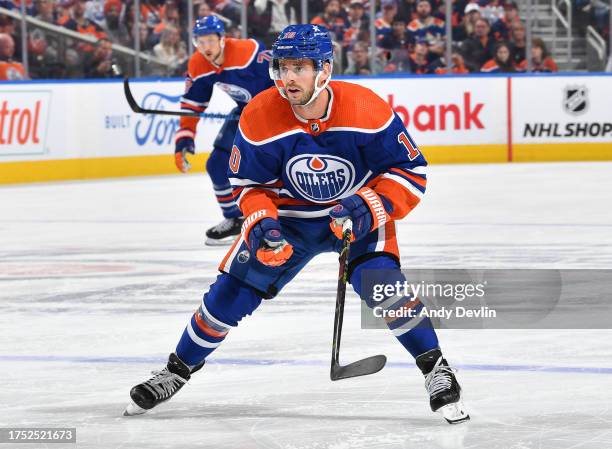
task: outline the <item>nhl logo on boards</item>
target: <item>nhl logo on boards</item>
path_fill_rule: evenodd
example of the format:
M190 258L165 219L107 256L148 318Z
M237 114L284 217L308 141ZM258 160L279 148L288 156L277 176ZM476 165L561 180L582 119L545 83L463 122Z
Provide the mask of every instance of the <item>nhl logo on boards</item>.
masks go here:
M563 106L566 111L573 115L580 115L587 111L588 107L588 91L586 86L566 86L564 90Z
M336 156L308 154L301 154L290 159L287 163L286 170L287 176L295 190L306 199L316 203L325 203L333 201L341 197L352 187L355 180L355 170L353 164L349 161Z

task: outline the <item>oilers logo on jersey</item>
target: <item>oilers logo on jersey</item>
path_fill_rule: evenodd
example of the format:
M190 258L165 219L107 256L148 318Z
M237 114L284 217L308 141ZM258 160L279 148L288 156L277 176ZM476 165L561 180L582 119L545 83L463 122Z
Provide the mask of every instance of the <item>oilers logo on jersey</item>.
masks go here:
M286 171L288 178L295 189L307 199L315 203L327 203L341 198L352 186L355 180L355 168L351 162L340 157L328 155L300 154L288 160Z
M238 103L248 103L252 98L251 93L246 89L234 84L218 82L217 81L216 86L226 93L234 100Z
M328 216L329 206L365 187L374 189L393 203L392 219L402 218L418 204L426 188L425 160L418 149L411 141L401 120L384 100L365 87L341 81L331 81L327 87L330 98L327 114L320 119L308 121L298 119L288 103L274 87L260 93L249 102L241 118L234 143L236 155L240 162L231 165L228 175L233 188L232 195L246 217L260 210L274 210L280 216L296 218L316 218ZM313 131L312 123L318 124L319 131Z

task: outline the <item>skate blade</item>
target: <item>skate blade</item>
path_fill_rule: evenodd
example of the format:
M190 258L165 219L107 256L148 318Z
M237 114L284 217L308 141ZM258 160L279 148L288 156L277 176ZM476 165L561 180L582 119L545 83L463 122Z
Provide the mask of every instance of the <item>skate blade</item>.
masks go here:
M470 420L470 417L462 401L458 401L458 402L446 405L437 410L436 412L441 414L446 420L450 424L458 424Z
M235 240L237 236L233 236L227 237L223 239L215 239L207 238L205 242L206 247L207 246L230 246Z
M129 403L124 411L123 416L133 416L143 414L147 412L147 410L140 407L132 401L132 402Z

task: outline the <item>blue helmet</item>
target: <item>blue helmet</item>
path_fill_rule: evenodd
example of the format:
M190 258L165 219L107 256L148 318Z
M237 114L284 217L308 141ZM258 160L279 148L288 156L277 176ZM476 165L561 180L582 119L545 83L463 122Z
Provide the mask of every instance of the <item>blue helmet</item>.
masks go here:
M324 63L328 63L333 66L333 46L331 38L328 31L325 27L319 25L305 24L288 25L281 33L273 45L272 50L272 58L270 62L270 75L282 97L287 98L281 78L279 63L280 59L309 59L313 61L314 67L318 73L315 79L315 87L312 96L306 105L310 104L327 85L331 77L331 74L322 86L318 86L320 76L324 67Z
M328 31L325 27L318 25L304 24L288 25L280 34L273 46L272 51L272 60L287 59L298 59L305 58L312 59L317 69L320 70L324 61L333 61L333 45Z
M218 17L214 15L202 17L196 20L193 30L194 39L200 36L217 33L219 36L223 36L225 32L225 28L224 24Z

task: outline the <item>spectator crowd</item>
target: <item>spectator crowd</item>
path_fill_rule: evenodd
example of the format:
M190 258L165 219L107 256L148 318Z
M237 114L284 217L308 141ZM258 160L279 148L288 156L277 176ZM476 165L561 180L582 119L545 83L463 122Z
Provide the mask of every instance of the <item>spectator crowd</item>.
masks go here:
M370 17L369 0L308 0L308 17L302 17L301 0L250 0L247 7L248 23L247 35L260 40L269 48L281 30L290 23L307 22L326 26L331 33L335 47L335 72L349 75L365 75L379 73L447 74L445 2L441 0L377 0L375 17ZM27 14L41 22L92 37L89 41L66 37L36 23L28 24L27 47L29 72L31 78L95 78L118 77L133 70L133 59L126 51L117 51L117 45L134 48L136 41L134 34L135 8L133 0L26 0ZM511 0L453 0L451 15L452 45L451 73L508 73L527 71L525 27L519 16L517 4ZM187 45L190 27L187 1L173 0L141 0L139 14L140 26L138 30L141 51L158 62L143 60L144 74L158 76L181 76L185 71L189 55ZM0 79L23 79L21 27L18 20L0 13ZM240 37L241 0L194 0L193 18L215 14L225 22L228 36ZM542 39L534 38L530 55L532 71L549 72L558 70ZM0 0L0 7L18 11L22 0ZM373 21L375 29L375 42L371 42L370 25Z

